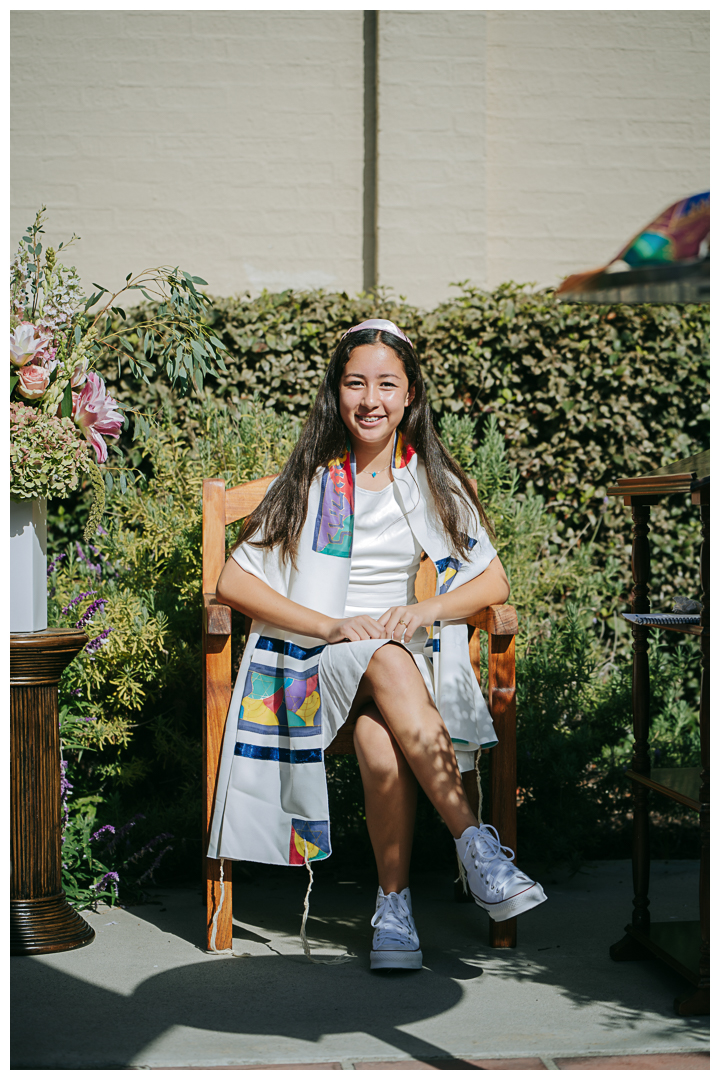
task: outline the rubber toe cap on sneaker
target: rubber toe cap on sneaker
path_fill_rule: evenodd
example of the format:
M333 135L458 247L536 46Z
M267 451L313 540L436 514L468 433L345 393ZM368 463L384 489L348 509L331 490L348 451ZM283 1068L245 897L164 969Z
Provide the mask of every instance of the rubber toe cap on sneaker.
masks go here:
M370 966L372 970L385 969L422 969L422 951L418 949L413 951L401 950L373 950L370 954Z

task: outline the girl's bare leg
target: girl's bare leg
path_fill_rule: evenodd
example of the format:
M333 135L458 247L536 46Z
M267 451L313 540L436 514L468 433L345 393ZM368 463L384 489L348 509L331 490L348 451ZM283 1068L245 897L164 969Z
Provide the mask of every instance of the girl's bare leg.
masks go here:
M377 865L379 883L384 893L399 892L408 886L410 861L417 797L417 782L402 752L374 703L368 702L358 710L354 739L364 790L367 825Z
M353 712L356 716L370 701L374 703L412 772L456 839L469 827L478 825L478 819L472 812L466 796L449 734L426 688L422 677L411 655L402 647L390 643L376 651L360 683Z

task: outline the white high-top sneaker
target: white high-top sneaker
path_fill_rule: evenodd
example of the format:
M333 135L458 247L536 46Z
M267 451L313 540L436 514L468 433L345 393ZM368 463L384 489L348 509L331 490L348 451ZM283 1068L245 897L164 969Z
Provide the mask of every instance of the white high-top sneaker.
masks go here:
M511 918L536 906L547 899L542 887L513 865L514 851L502 846L497 831L491 826L469 827L455 842L460 860L466 872L469 889L476 903L485 910L494 921L501 921Z
M412 914L410 891L407 887L399 893L393 892L386 894L379 886L376 904L376 910L371 922L374 932L370 957L370 969L393 968L416 969L422 968L422 953L420 949L418 936Z

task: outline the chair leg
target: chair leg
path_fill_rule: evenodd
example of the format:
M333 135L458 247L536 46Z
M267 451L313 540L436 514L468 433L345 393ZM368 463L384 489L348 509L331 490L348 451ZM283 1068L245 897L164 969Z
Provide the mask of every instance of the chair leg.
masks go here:
M220 861L206 857L210 823L215 796L225 722L231 698L231 637L203 633L203 651L204 661L203 684L203 778L204 782L203 821L204 850L203 856L206 908L206 949L218 951L232 950L232 861L223 861L223 885L220 881ZM213 927L213 922L220 906L220 913Z
M497 830L503 844L516 850L517 838L516 724L515 651L515 640L513 635L495 635L491 633L489 637L489 659L488 672L489 706L499 743L489 753L490 779L490 822ZM494 948L515 947L517 943L517 918L500 922L489 921L489 945Z

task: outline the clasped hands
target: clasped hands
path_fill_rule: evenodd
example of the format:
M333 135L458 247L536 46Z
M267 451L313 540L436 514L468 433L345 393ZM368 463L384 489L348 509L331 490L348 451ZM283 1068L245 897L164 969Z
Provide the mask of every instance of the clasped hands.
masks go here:
M369 615L360 615L329 622L324 636L329 645L345 641L355 641L373 639L385 639L399 641L409 641L419 627L433 625L439 614L436 597L413 605L392 607L377 618Z

